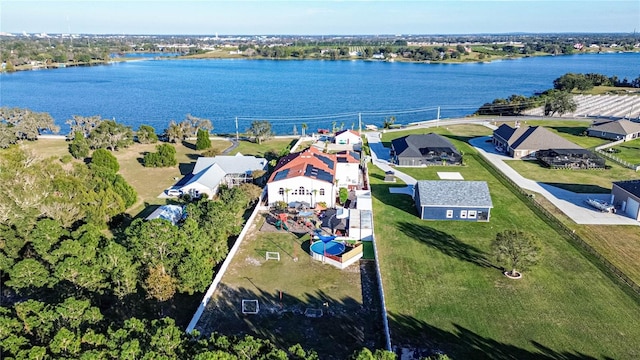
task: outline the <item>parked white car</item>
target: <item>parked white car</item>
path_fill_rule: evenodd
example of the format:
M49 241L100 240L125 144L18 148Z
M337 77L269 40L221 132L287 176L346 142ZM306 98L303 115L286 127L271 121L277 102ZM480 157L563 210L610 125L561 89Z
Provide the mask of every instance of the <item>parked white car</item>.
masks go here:
M178 197L182 195L183 194L181 190L175 189L167 189L166 192L167 195L171 197Z

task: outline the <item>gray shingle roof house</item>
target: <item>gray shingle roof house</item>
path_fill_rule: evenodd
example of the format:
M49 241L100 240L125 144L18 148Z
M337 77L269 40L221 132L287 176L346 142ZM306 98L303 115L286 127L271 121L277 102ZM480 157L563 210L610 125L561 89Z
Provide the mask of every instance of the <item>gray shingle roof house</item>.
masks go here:
M493 206L487 182L480 181L438 180L421 180L416 183L414 197L418 213L421 219L430 220L450 220L473 221L489 221L490 217L490 211Z
M556 134L541 126L530 126L517 128L513 128L506 124L502 124L498 129L494 130L493 135L493 144L501 148L512 157L518 159L533 154L537 151L543 149L583 149L580 146Z
M223 183L231 187L240 183L253 180L252 174L254 171L267 169L268 163L266 159L253 156L245 156L239 153L233 156L223 155L212 157L199 157L196 161L191 177L175 186L185 194L191 194L196 197L202 194L206 194L209 198L213 198L217 191L220 184Z
M612 204L620 208L621 212L636 220L640 220L640 180L630 180L624 181L613 182L612 193L611 191L612 199Z
M587 134L590 136L614 140L623 140L628 141L640 137L640 124L624 119L611 121L601 122L592 124L587 130Z
M462 156L453 144L443 136L432 133L428 134L419 134L406 136L392 140L391 149L391 159L394 164L401 166L419 166L442 165L460 165L462 160Z

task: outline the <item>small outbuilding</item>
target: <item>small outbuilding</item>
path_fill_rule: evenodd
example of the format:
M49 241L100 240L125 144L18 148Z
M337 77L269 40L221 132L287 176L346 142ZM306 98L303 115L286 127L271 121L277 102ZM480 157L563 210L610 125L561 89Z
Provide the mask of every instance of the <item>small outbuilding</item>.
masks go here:
M611 193L612 199L611 203L620 209L620 212L636 220L640 220L640 180L630 180L624 181L613 182L612 192Z
M351 130L341 130L343 131L336 132L334 136L334 140L335 144L361 144L362 140L361 135L357 131Z
M420 180L415 186L415 192L414 197L417 211L421 219L426 220L442 220L479 221L488 222L490 218L490 211L493 206L487 182L481 181L434 180Z

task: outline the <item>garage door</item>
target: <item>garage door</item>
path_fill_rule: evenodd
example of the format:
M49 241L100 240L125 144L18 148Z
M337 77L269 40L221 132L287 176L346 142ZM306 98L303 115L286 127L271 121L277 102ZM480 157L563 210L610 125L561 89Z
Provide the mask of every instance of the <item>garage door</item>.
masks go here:
M637 220L638 218L638 211L640 206L639 202L629 197L627 201L625 212L627 215Z

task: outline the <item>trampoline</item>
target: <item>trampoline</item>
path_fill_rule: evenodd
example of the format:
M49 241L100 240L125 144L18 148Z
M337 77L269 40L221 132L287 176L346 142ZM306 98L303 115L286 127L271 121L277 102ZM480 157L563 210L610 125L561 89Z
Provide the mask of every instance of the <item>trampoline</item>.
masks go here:
M318 241L311 245L311 250L315 253L320 255L324 255L325 250L327 254L335 256L342 254L345 250L345 245L341 242L332 240L328 242Z

